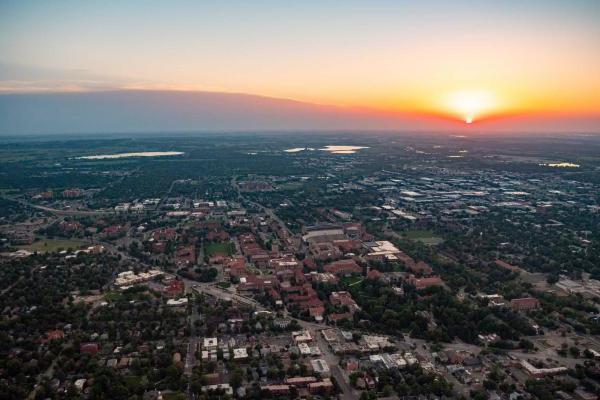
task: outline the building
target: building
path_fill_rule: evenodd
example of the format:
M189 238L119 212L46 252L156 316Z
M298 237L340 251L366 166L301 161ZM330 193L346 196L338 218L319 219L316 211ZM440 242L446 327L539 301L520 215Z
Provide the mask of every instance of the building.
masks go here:
M568 368L564 367L546 368L538 368L534 366L525 360L521 360L521 365L524 370L529 374L534 377L538 378L548 376L555 375L567 372Z
M538 299L530 297L526 297L528 298L523 298L513 299L510 301L511 307L515 310L519 311L524 310L531 310L536 309L540 307L540 303Z
M345 260L341 260L330 263L324 266L324 272L331 273L338 276L345 276L350 275L354 273L362 273L362 268L352 259L347 259Z
M292 337L295 343L302 343L311 342L313 338L312 337L309 331L294 331L296 332L292 332Z
M269 385L265 386L262 386L260 390L265 391L272 395L285 395L289 394L290 390L290 386L288 385Z
M67 189L62 192L62 197L67 198L76 198L82 196L83 192L81 189Z
M285 380L285 384L288 385L298 387L305 387L312 383L313 383L317 382L317 378L313 376L308 376L306 377L294 377L286 378Z
M332 292L330 296L330 302L335 306L346 306L351 313L353 313L361 309L354 300L349 292L345 291L338 292Z
M98 344L96 343L85 343L80 346L80 353L90 354L94 354L98 353L100 349Z
M326 378L321 381L308 384L308 389L311 394L316 395L326 395L331 393L333 389L333 384L329 378Z
M126 271L118 274L115 280L115 286L125 287L149 281L163 274L160 270L153 269L146 272L141 272L137 274L132 271Z
M494 261L494 263L495 265L501 268L509 270L516 273L520 272L520 268L507 263L504 261L498 259Z
M211 338L204 338L203 341L203 349L208 350L216 350L218 346L218 339L215 337Z
M330 375L330 370L329 366L325 360L323 359L315 359L310 361L313 371L323 377L329 377Z
M408 281L411 284L416 287L417 290L419 290L434 286L443 286L443 282L440 277L436 276L424 278L417 278L411 275Z
M346 238L343 227L336 225L320 225L318 226L312 226L306 228L306 233L302 236L303 241L308 243L309 241L316 242L324 242L336 240L342 240Z

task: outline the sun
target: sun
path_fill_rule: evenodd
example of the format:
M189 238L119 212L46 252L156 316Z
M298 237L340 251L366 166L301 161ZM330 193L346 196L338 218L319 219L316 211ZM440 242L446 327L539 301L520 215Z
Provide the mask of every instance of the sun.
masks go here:
M444 98L442 106L450 113L460 118L467 124L471 124L477 120L490 113L497 107L498 102L494 94L485 90L459 90L447 94Z

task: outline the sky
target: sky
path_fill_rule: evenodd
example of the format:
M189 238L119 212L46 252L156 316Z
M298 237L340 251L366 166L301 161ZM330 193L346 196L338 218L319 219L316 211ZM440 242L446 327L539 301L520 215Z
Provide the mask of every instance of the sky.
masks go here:
M402 114L480 124L509 126L506 121L518 121L519 128L527 128L527 120L572 122L576 129L597 129L600 115L600 0L478 1L456 0L383 1L197 1L50 1L4 0L0 2L0 94L120 90L201 91L250 94L346 108L387 115Z

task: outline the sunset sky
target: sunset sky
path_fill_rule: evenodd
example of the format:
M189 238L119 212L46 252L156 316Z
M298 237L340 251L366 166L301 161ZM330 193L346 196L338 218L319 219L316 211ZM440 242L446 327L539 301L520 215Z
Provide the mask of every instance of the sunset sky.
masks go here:
M592 130L600 115L600 0L485 1L284 1L253 1L4 1L0 3L0 93L14 93L148 89L246 93L327 105L366 109L387 114L402 113L475 123L525 117L589 121L582 126Z

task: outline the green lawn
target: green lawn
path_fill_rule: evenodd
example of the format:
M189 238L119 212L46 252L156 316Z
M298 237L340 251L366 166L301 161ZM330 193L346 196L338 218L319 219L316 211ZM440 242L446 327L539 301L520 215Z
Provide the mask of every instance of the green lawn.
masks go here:
M80 240L64 239L41 239L34 242L30 245L18 246L19 248L24 249L31 251L44 252L54 252L59 251L66 250L70 248L76 250L89 243Z
M218 253L222 254L229 255L233 254L235 247L233 243L213 243L205 244L204 250L206 255L210 257Z
M432 231L428 230L412 230L403 232L403 235L412 240L419 241L427 245L435 245L439 244L443 242L443 238L436 236Z
M104 295L104 299L108 301L116 302L122 298L122 294L120 292L114 291L109 291L111 292L106 292Z

